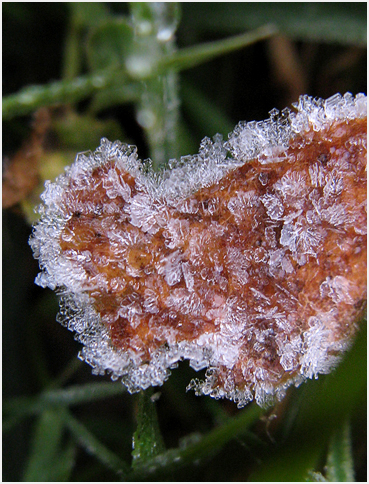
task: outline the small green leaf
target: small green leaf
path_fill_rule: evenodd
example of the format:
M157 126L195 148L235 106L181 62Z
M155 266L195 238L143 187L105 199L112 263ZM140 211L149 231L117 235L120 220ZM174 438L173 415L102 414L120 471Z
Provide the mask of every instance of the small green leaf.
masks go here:
M137 423L137 428L133 436L133 449L132 453L133 459L133 467L144 463L164 451L164 445L160 431L155 404L152 398L153 393L151 389L144 392L141 391L138 398Z
M352 448L349 423L346 420L343 425L334 432L330 441L327 462L327 479L331 482L350 482L354 481L354 470L352 452Z

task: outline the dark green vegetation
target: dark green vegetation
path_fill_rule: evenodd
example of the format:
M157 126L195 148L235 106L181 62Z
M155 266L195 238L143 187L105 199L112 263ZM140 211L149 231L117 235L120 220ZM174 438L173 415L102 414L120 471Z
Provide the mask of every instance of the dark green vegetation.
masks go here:
M168 4L168 11L156 13L145 3L4 3L3 8L3 146L5 161L11 158L31 132L32 113L41 106L59 104L50 111L50 124L44 145L39 177L54 177L73 161L76 152L97 148L101 136L137 144L141 157L151 156L157 167L173 157L197 152L202 137L222 133L225 137L239 120L264 119L273 107L282 109L303 94L326 98L338 92L366 92L366 3L198 3ZM226 481L353 480L366 480L366 335L363 330L337 371L289 391L284 401L265 411L252 404L239 411L234 404L184 392L191 378L199 376L184 363L179 366L163 387L137 395L128 395L121 384L91 374L91 369L76 358L79 347L69 332L54 321L59 306L56 295L33 284L38 268L27 242L31 230L29 222L39 187L3 214L3 480L8 481L97 481L130 480ZM158 43L155 35L147 34L146 26L155 29L159 21L176 31L175 39ZM154 125L145 116L147 107L157 115ZM271 35L278 30L281 36Z

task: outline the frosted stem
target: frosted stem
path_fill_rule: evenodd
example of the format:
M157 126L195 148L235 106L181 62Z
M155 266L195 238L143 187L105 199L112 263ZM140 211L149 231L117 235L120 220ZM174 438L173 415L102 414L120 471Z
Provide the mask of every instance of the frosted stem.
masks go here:
M177 80L177 75L172 69L168 69L165 73L142 82L142 94L137 107L137 121L145 131L149 147L150 157L153 161L153 166L155 170L164 165L168 160L177 156L177 141L176 137L178 120L178 110L179 104ZM175 51L174 33L178 22L178 9L175 3L151 3L141 4L131 3L132 20L135 28L135 47L136 51L128 68L135 72L138 77L146 77L147 71L153 69L155 65L159 64L161 58L171 54Z

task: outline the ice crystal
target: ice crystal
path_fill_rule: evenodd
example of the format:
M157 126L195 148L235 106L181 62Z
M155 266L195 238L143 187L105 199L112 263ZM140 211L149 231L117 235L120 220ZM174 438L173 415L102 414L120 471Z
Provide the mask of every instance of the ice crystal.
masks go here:
M74 164L53 183L47 182L39 209L41 220L34 228L30 243L42 271L36 278L36 284L58 290L61 296L60 322L74 332L83 346L80 357L92 366L95 374L110 373L113 379L120 378L131 392L162 384L181 359L187 359L195 370L206 369L205 381L193 380L189 387L201 394L233 400L241 407L253 399L262 406L283 397L288 386L330 371L336 364L354 333L366 291L366 141L366 96L346 94L324 100L301 96L295 111L271 111L270 119L260 122L240 123L224 142L218 134L213 140L205 137L197 155L169 161L169 169L156 173L138 159L135 147L103 139L96 152L79 154Z

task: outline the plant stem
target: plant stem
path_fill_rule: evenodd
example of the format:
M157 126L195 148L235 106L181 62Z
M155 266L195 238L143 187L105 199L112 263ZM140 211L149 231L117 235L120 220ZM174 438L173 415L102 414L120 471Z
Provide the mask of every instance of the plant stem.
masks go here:
M354 470L352 452L352 445L350 433L350 426L348 421L346 420L341 425L333 434L330 441L327 463L327 477L330 482L354 482Z
M3 120L10 119L15 116L24 115L28 114L43 106L65 103L71 103L79 101L86 98L94 93L107 87L116 81L118 74L116 70L106 70L101 72L75 78L73 80L57 81L44 86L30 86L23 89L19 92L8 96L4 98L2 108Z
M137 424L137 428L133 436L133 449L132 453L133 459L132 466L134 468L143 464L157 455L163 452L165 448L163 440L160 431L155 404L155 403L152 399L153 392L151 388L145 391L141 391L138 397Z
M121 102L126 98L127 102L132 102L136 95L137 86L141 83L143 87L140 104L142 110L140 123L147 126L148 137L151 150L151 156L156 160L168 160L176 155L176 144L175 135L177 123L179 103L177 93L176 72L190 68L231 51L238 49L267 38L274 34L277 30L272 26L265 26L251 32L219 41L204 44L175 51L172 44L168 43L160 54L154 53L140 45L149 66L145 71L138 71L135 67L128 70L124 67L113 69L108 69L72 79L58 81L45 85L28 86L17 93L7 96L3 99L2 110L3 120L10 119L16 116L26 115L43 106L77 102L87 98L96 92L105 91L112 86L116 86L120 91L119 97ZM142 59L138 55L134 57L137 66ZM159 146L163 139L164 149ZM149 105L145 104L149 96ZM150 110L155 116L154 121ZM157 125L151 126L153 122ZM145 113L145 108L149 108Z
M177 77L173 69L168 65L154 76L142 81L142 94L137 107L137 120L144 130L146 135L151 159L155 170L167 163L169 159L178 157L176 136L178 131L179 105ZM130 65L131 70L140 76L151 70L155 71L161 64L163 59L175 55L176 48L173 36L178 22L178 9L173 9L173 4L164 3L160 5L152 4L148 3L131 3L132 20L135 31L133 61ZM162 31L168 32L163 36ZM138 67L141 66L141 73Z
M149 476L152 479L157 476L161 476L181 467L192 464L194 462L207 457L213 452L222 447L228 441L247 432L250 427L262 414L265 411L256 405L252 405L240 413L236 417L231 419L221 426L217 427L199 440L183 448L171 449L147 461L136 467L135 472L129 476L133 480L143 480Z
M182 49L172 56L168 56L162 60L160 67L164 69L169 67L175 70L184 70L196 66L219 56L253 44L266 39L277 33L277 29L274 25L268 24L252 31L217 41L202 44Z

